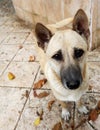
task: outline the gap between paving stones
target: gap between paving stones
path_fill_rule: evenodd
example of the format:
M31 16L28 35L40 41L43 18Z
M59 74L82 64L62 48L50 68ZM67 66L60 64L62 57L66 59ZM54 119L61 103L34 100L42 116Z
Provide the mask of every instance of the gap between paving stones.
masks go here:
M19 48L15 55L12 57L11 61L9 61L8 65L7 65L1 75L2 76L3 75L5 71L13 60L19 51L21 49ZM25 41L29 35L25 38L25 39L22 44L24 44ZM5 43L5 45L6 45L6 44Z
M93 130L98 130L98 129L94 127L96 126L93 126L89 121L87 122Z
M24 110L26 104L29 98L30 97L28 97L25 102L21 112L16 124L14 130L16 130L17 127L20 120L22 114ZM29 92L29 96L33 87L33 85L37 77L40 67L39 67L36 74L31 87Z

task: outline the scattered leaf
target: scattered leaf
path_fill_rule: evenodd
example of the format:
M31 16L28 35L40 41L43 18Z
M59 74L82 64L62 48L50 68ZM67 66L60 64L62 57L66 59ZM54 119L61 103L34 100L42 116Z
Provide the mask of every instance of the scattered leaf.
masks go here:
M9 80L11 80L15 79L15 75L13 73L9 72L8 75Z
M56 124L55 125L52 130L63 130L62 127L61 122L60 122Z
M24 47L21 45L20 44L19 49L22 49Z
M33 91L33 93L34 97L43 98L48 96L49 94L49 93L45 91L38 94L37 95L36 91Z
M39 117L34 121L34 125L37 126L40 124L40 117Z
M98 117L98 113L96 109L95 109L91 110L91 111L89 115L89 120L95 121Z
M29 58L29 62L34 62L35 60L35 56L30 56Z
M36 96L39 98L43 98L48 96L49 94L49 93L45 91L40 93Z
M97 108L98 109L100 109L100 101L98 101Z
M96 106L97 112L99 115L100 113L100 101L98 101L97 108Z
M40 120L43 120L43 112L44 114L43 109L39 109L41 110L37 111L37 114L40 118Z
M47 81L47 79L43 78L45 79L40 80L36 83L34 84L34 88L32 89L40 89L42 86L43 88L43 86Z
M92 90L93 86L89 85L89 86L88 90Z
M51 110L52 106L55 101L56 100L52 100L50 101L49 101L48 106L49 112Z
M34 97L38 97L38 96L35 90L33 92Z

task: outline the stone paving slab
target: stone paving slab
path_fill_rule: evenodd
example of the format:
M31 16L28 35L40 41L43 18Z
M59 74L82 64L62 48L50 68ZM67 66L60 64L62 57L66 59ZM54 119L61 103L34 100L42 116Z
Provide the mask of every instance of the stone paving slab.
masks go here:
M0 32L0 44L4 41L2 40L6 40L4 39L11 33L5 32ZM1 30L0 29L0 31L1 31Z
M29 44L27 45L32 44L32 46L35 42L35 39L34 41L35 37L33 32L31 32L25 41L24 44Z
M29 61L30 57L31 56L35 57L35 61L38 61L37 57L37 53L35 49L34 45L29 45L31 44L27 45L22 45L22 47L18 52L14 59L12 60L14 61L18 61L23 62L21 61L25 62Z
M4 25L0 26L0 32L12 32L14 28L13 26L6 25L2 24Z
M100 92L100 62L88 62L89 72L89 83L92 87L93 92L94 91L96 91Z
M5 71L4 73L0 78L0 86L3 86L1 87L5 86L8 87L6 86L15 87L28 87L28 88L32 87L33 82L37 73L38 73L39 65L38 63L22 62L11 62L11 63ZM8 77L8 73L11 72L15 75L16 78L13 80L9 80Z
M96 62L100 62L100 51L92 51L94 52L89 52L88 59L88 61Z
M0 77L5 70L9 63L10 62L4 61L0 61Z
M9 88L8 86L5 90L5 87L1 88L3 87L0 87L0 130L13 130L16 124L21 112L26 101L26 97L23 97L22 94L25 93L26 89L22 89L18 88L19 89L13 88Z
M16 130L24 130L22 129L26 130L30 129L31 130L51 130L54 125L61 120L60 117L60 110L57 109L59 108L58 105L57 101L54 105L53 104L52 111L49 112L48 107L47 109L48 103L51 99L54 99L53 95L50 92L50 90L46 91L50 93L50 95L42 99L35 98L33 95L33 91L32 90L28 101L21 116L21 118L19 122ZM37 111L41 110L42 108L44 112L43 117L43 122L42 120L39 126L34 126L34 121L38 118ZM45 91L43 90L37 90L38 95L39 93Z
M30 33L25 32L27 33L20 33L22 32L18 33L17 32L13 33L9 33L11 34L3 41L3 44L9 44L7 45L11 44L15 44L13 45L18 44L16 45L20 44L23 44L25 40L29 34Z
M9 17L5 16L5 17L0 18L0 26L4 24L8 21Z
M13 45L9 44L11 45L6 45L2 44L0 47L0 61L11 61L14 56L15 56L19 49L19 46L17 45Z

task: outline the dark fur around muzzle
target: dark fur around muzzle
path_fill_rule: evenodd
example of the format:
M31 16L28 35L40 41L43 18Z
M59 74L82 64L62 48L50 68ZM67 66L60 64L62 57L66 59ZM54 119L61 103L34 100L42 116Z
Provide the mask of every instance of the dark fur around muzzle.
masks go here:
M72 90L79 88L82 82L82 78L81 71L79 66L70 65L68 68L62 68L61 71L61 79L62 83L66 89L67 88L68 88Z

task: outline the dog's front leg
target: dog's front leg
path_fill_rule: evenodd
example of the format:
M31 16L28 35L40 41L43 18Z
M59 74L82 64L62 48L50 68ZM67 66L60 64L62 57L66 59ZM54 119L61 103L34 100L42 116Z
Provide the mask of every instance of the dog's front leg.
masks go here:
M88 112L88 108L87 110L86 106L83 105L80 99L77 103L77 108L79 112L83 114L87 114Z
M67 102L65 102L59 101L60 105L61 103L62 109L62 117L65 121L70 119L70 113L68 109L68 105Z

